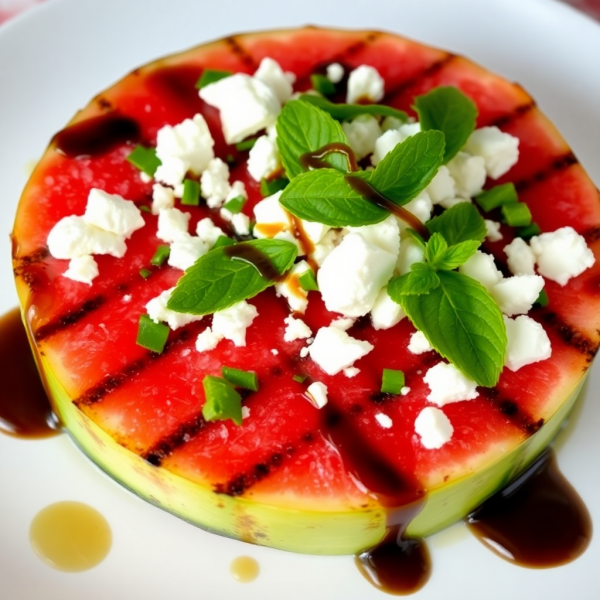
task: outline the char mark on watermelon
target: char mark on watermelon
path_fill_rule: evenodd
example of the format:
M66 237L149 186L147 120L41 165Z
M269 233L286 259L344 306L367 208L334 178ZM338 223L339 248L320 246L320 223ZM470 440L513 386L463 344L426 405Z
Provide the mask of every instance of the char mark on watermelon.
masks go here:
M600 240L600 226L593 226L581 233L585 239L588 244L590 244ZM599 193L599 201L600 199L600 191Z
M254 71L257 69L258 65L254 58L250 55L238 41L236 36L231 36L224 39L225 42L228 46L232 53L236 55L248 68Z
M504 415L516 426L523 430L526 434L531 435L538 431L543 424L543 419L535 420L513 400L501 394L499 390L495 388L489 388L479 387L478 390L482 397L489 401L495 409Z
M516 119L525 115L532 110L537 107L536 102L532 99L522 105L518 106L512 111L505 115L501 116L495 120L489 123L488 126L495 126L501 128L506 126Z
M575 349L581 354L585 356L588 363L591 363L598 350L598 343L595 343L582 333L563 320L560 316L553 312L545 310L541 317L544 323L553 328L567 345Z
M579 163L578 158L571 152L569 152L564 155L556 159L546 168L538 171L532 175L520 181L514 183L518 192L521 192L532 187L536 184L541 182L549 178L555 173L566 169Z
M331 59L329 62L343 62L364 49L382 36L382 32L378 31L371 31L362 39L354 43L341 53Z

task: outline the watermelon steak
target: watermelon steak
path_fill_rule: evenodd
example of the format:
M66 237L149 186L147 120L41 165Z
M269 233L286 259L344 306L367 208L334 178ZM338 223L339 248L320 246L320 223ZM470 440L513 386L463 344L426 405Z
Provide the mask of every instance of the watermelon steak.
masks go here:
M162 354L135 344L139 319L149 301L176 284L183 272L165 264L155 268L150 261L162 240L157 237L157 216L144 211L144 226L132 233L124 257L96 256L99 274L89 286L62 276L68 264L48 253L48 234L61 218L84 213L90 189L98 188L146 207L152 203L152 183L125 159L136 144L154 147L159 129L202 113L214 140L214 155L229 160L230 180L243 182L248 198L242 210L248 217L265 194L247 171L248 150L225 142L218 110L200 99L195 83L208 69L251 74L267 56L295 75L294 90L310 89L312 75L337 62L348 72L361 65L374 66L386 82L383 103L413 114L414 98L438 86L455 86L477 104L477 127L495 126L519 139L520 161L494 184L512 182L543 232L569 226L584 238L596 256L600 256L600 206L598 192L565 142L525 90L461 57L386 33L309 28L232 36L142 66L93 99L50 144L22 194L13 230L13 263L23 316L54 410L80 448L109 475L146 500L205 529L245 541L298 552L321 554L356 554L384 539L391 509L357 474L361 457L374 452L391 471L410 484L409 504L418 498L423 508L408 524L408 536L427 536L457 521L524 470L552 440L572 408L600 341L600 262L563 286L549 279L544 283L550 303L534 308L529 315L544 327L552 346L552 357L514 371L504 369L495 388L478 387L478 397L443 407L454 429L451 440L438 449L425 449L414 430L415 418L428 403L423 374L442 359L435 353L413 354L406 348L415 329L407 318L388 329L374 329L367 318L356 321L348 332L375 347L355 364L360 370L351 378L342 373L327 375L302 352L306 340L284 341L285 319L291 313L287 301L270 288L250 300L258 314L247 331L245 347L224 339L210 351L196 352L195 340L211 323L209 316L171 331ZM222 365L257 372L260 388L243 399L248 414L240 427L230 420L207 421L202 412L205 400L202 382L206 375L220 376ZM314 333L337 316L327 311L318 293L310 292L304 320ZM380 393L382 368L403 370L409 390L403 397ZM188 206L190 232L207 216L229 234L232 225L202 201L199 206ZM307 401L303 377L327 385L328 407L320 410ZM515 233L503 225L503 241L486 242L485 249L506 267L503 249ZM387 414L392 426L381 427L376 416Z

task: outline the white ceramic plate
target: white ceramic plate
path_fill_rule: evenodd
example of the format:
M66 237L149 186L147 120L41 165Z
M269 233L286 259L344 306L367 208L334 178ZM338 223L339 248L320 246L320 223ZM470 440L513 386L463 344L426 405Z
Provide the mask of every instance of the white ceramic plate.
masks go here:
M27 178L28 166L41 154L52 134L95 94L137 66L152 59L233 32L308 24L386 29L463 54L525 86L562 131L596 182L600 183L600 111L596 108L600 92L597 63L600 52L600 26L553 0L372 0L368 3L351 0L305 0L293 4L268 0L213 2L189 0L53 0L0 28L0 312L5 312L17 303L11 276L9 235L19 194ZM139 500L101 474L64 435L44 441L22 441L0 435L0 597L7 600L120 600L209 599L226 598L298 600L308 598L376 600L385 597L365 581L354 566L352 557L311 557L260 548L205 533ZM482 547L460 524L430 539L434 574L426 587L414 596L420 600L533 598L595 600L600 597L600 542L596 537L585 554L569 566L547 570L526 570L506 563ZM99 567L77 575L53 571L37 559L29 545L28 532L32 517L47 504L63 499L78 500L96 507L109 520L115 538L108 558ZM559 464L589 507L596 522L600 519L600 473L597 468L600 440L596 432L600 418L600 363L596 364L583 406L558 445ZM255 582L241 585L230 576L230 561L243 554L258 560L262 572Z

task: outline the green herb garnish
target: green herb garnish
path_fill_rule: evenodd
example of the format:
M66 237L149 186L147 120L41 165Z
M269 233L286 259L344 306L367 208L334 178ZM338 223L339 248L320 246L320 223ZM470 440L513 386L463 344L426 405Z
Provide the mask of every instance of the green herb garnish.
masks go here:
M298 279L301 288L306 291L318 291L319 289L315 274L312 269L308 269L300 275Z
M395 117L404 123L408 120L407 112L384 105L374 104L354 104L334 103L322 97L311 94L302 94L298 100L315 106L328 113L336 120L345 120L352 119L358 116L366 114L376 116L388 116Z
M383 369L381 388L381 392L384 393L399 395L405 384L405 376L402 370L387 369Z
M235 244L235 241L227 236L224 235L220 235L217 239L213 247L213 249L214 249L226 246L230 246Z
M159 158L157 157L155 148L149 148L139 145L138 144L126 158L128 162L149 176L153 177L158 167L162 164Z
M141 346L159 354L163 352L170 330L169 327L162 323L156 323L147 315L145 314L140 316L136 343Z
M151 213L151 209L149 206L145 205L141 205L138 207L140 211L148 213Z
M547 306L549 302L549 298L546 291L542 290L534 304L542 308L546 307Z
M240 213L247 199L241 195L233 198L225 203L222 207L234 214Z
M532 220L532 216L528 206L520 201L516 203L513 203L502 206L501 212L505 221L509 226L516 227L525 227L530 225Z
M199 206L200 192L200 185L198 181L193 180L185 178L183 184L183 194L181 200L181 205L195 206Z
M307 376L305 375L300 375L296 374L291 378L295 381L301 384L307 379Z
M239 387L257 392L259 388L258 383L258 377L256 373L252 371L245 371L231 367L223 366L222 369L222 373L224 378L235 387Z
M533 222L527 226L520 228L515 232L517 236L527 240L534 236L541 235L542 231L538 224Z
M227 380L214 376L208 375L203 378L203 386L205 394L205 403L202 409L203 416L206 421L225 420L230 419L238 426L242 424L241 396Z
M518 199L517 193L513 183L505 183L507 184L498 185L481 193L474 198L477 203L485 212L489 212L492 210L508 204L517 203Z
M244 140L235 144L235 146L236 150L241 151L247 151L251 150L254 146L257 140L257 138L249 138L251 139Z
M471 203L463 202L456 205L430 220L426 223L426 227L432 234L436 232L441 234L450 246L469 240L478 240L481 244L486 236L486 228L484 220L475 207Z
M285 178L276 178L278 179L267 180L265 179L261 180L260 187L260 191L263 197L267 197L272 195L286 188L289 182L289 180Z
M321 94L325 96L330 96L334 94L336 90L335 86L325 75L316 73L311 75L311 82L314 89Z
M148 279L152 274L152 271L148 269L144 268L141 268L139 272L140 276L144 279Z
M216 82L220 80L230 76L233 74L231 71L221 70L205 69L195 85L196 89L200 89L206 86Z
M151 264L158 267L162 266L169 256L170 252L170 247L167 245L159 245L156 250L155 253L151 259Z

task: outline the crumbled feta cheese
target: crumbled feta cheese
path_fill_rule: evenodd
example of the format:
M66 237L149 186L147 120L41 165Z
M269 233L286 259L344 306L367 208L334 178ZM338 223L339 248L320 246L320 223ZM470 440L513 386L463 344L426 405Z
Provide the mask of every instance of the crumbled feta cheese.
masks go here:
M248 195L246 191L244 183L237 180L231 183L229 192L225 200L227 202L233 199L241 196L245 199L248 199Z
M214 142L204 118L201 114L197 114L191 119L186 119L182 122L174 126L166 125L157 132L157 140L156 153L161 162L154 176L156 180L172 186L180 185L188 171L198 175L206 168L209 162L214 156L213 146Z
M459 371L454 365L441 362L428 370L423 379L427 384L431 390L427 397L429 401L440 406L447 404L476 398L479 394L476 389L477 383L468 378Z
M357 160L360 160L374 151L375 144L381 133L378 121L373 115L360 115L351 121L346 121L342 123L342 128L346 136L349 145L354 152Z
M271 352L273 356L277 356L279 355L279 351L278 350L273 348L272 350L271 348Z
M109 232L129 238L134 231L144 226L145 223L140 211L133 202L126 200L118 195L109 194L98 188L92 188L89 193L84 216L85 221Z
M161 209L174 208L175 204L175 198L173 188L163 186L159 183L155 183L153 186L151 214L158 215Z
M412 334L408 345L408 349L411 353L416 355L431 351L433 349L431 345L427 339L422 331L417 331Z
M159 210L158 222L157 237L163 241L170 243L182 238L185 238L188 234L188 226L191 216L189 213L183 212L176 208L168 208Z
M397 257L400 249L400 230L397 218L393 215L389 215L386 219L379 223L357 227L347 227L348 231L358 233L368 242Z
M205 199L209 208L219 208L224 202L230 192L229 175L229 168L227 164L219 158L215 158L210 161L202 174L200 182L202 195Z
M400 393L402 396L406 396L411 390L411 388L407 386L405 386L401 388Z
M500 223L489 219L485 219L484 221L486 228L486 237L490 242L494 242L499 241L503 239L503 235L500 231L501 225Z
M171 329L174 330L184 326L191 322L200 320L204 317L185 313L176 312L167 308L167 304L175 288L174 287L164 291L156 297L150 300L146 305L146 310L149 316L155 323L166 322Z
M393 301L387 292L387 290L384 286L380 291L370 312L372 324L375 330L389 329L402 320L406 315L402 307L397 303Z
M409 234L404 234L401 239L400 249L396 266L396 271L401 275L405 274L410 272L410 268L412 264L425 261L424 251L421 245L417 242Z
M328 400L328 389L326 385L321 382L314 382L309 385L306 391L309 400L316 408L321 409L327 404Z
M431 217L433 206L431 201L426 191L422 191L418 196L403 206L403 207L414 215L423 223L427 222ZM399 219L398 224L401 232L404 231L411 226L403 220Z
M438 449L451 440L454 430L447 416L440 409L433 407L426 407L420 412L415 421L415 432L420 436L422 445L427 449Z
M464 151L475 156L480 156L484 159L487 175L493 179L497 179L509 171L511 167L517 163L519 156L519 139L507 133L502 132L499 128L495 126L478 128L471 134L464 147Z
M253 77L261 81L271 88L281 104L290 100L293 92L292 84L295 79L294 74L291 78L284 72L278 62L268 57L264 57Z
M214 333L210 327L206 329L197 336L195 346L197 351L202 352L212 350L217 347L218 343L223 339L222 335Z
M459 268L459 272L474 279L483 285L489 291L497 284L502 281L503 277L502 273L496 267L493 256L478 250L462 265Z
M366 65L361 65L349 73L347 88L347 95L346 102L350 104L362 101L378 102L383 98L385 82L377 70L373 67Z
M258 314L256 307L250 304L245 301L241 301L225 309L215 312L213 316L212 331L216 334L220 335L224 338L231 340L237 346L246 346L246 331Z
M272 238L278 233L290 227L290 218L289 214L281 205L278 200L283 192L279 191L272 195L265 198L257 203L253 210L256 223L253 233L256 238Z
M425 190L428 194L433 204L438 204L444 201L450 200L456 198L456 188L454 180L450 174L449 170L445 165L439 166L439 168L435 176Z
M284 341L291 342L300 339L304 339L308 338L312 335L312 331L306 323L300 319L297 319L290 315L283 320L286 324L286 327L284 335Z
M355 367L349 367L343 370L344 375L348 378L352 378L356 376L356 375L360 373L360 369L359 369Z
M70 259L93 254L109 254L118 258L124 256L126 249L124 237L105 230L90 224L82 216L69 216L63 218L53 227L48 236L47 241L49 251L52 256L59 259Z
M349 232L338 246L334 248L324 261L317 274L319 289L326 307L330 311L340 313L345 316L356 317L364 315L370 311L380 290L392 276L396 260L396 256L367 241L359 233Z
M345 72L344 67L339 63L335 62L330 64L326 66L326 76L332 83L336 84L340 82L343 78Z
M456 156L448 162L447 166L451 175L455 182L457 196L462 197L470 198L476 195L482 191L487 176L484 159L479 156L472 156L464 152L459 152Z
M299 286L298 277L307 270L311 268L309 264L305 261L300 261L293 266L282 281L275 282L275 289L278 296L282 296L286 298L291 310L294 312L304 313L308 304L308 292Z
M126 303L130 302L132 300L132 296L131 294L127 294L122 297L122 301Z
M276 141L271 139L268 135L263 135L258 138L253 146L250 150L247 165L248 172L255 181L260 181L275 172L280 168L280 157Z
M392 116L387 116L383 119L381 127L383 132L393 129L397 129L405 123L396 117Z
M392 419L387 415L383 413L376 413L375 418L381 427L388 429L392 427L393 423Z
M250 414L250 409L249 407L244 405L244 406L241 407L241 415L243 420L249 418Z
M245 74L238 73L201 88L199 95L208 104L219 109L225 140L228 144L233 144L241 141L245 138L275 123L281 109L281 104L274 91L267 85L258 79Z
M144 183L149 183L151 182L153 178L149 175L146 173L142 171L140 171L139 174L140 180Z
M504 365L512 371L517 371L523 366L544 360L550 357L552 353L551 344L547 334L542 325L524 314L514 319L504 317L508 342L506 350L505 360Z
M317 264L318 266L322 266L323 263L332 250L338 245L342 238L342 234L337 230L329 230L318 243L316 243L313 251L311 257Z
M355 319L349 318L338 318L330 323L330 326L335 327L343 331L349 330L355 323Z
M403 141L404 137L397 129L389 129L377 138L374 144L373 151L371 158L371 163L376 167L394 147Z
M309 353L313 361L324 371L330 375L334 375L346 368L352 366L355 361L369 353L375 347L368 342L356 339L350 336L345 332L335 327L323 327L318 330L313 343L309 349Z
M242 213L231 214L231 223L233 227L236 234L240 236L250 235L250 219L246 214ZM221 213L227 210L222 208Z
M510 270L514 275L527 274L535 274L535 256L529 245L521 238L517 237L509 244L504 247L504 251L508 258L507 263Z
M213 247L219 237L225 235L221 228L215 225L211 218L207 217L198 221L196 228L196 235L207 245L209 249Z
M549 233L544 233L538 236L534 236L530 241L531 248L536 258L539 273L548 278L564 286L570 278L577 276L594 264L595 258L592 252L588 247L583 236L577 234L573 228L568 226Z
M516 275L502 280L491 288L490 293L499 306L501 311L508 316L527 313L532 307L544 286L544 279L538 275Z
M300 355L301 358L305 358L308 356L309 352L309 347L303 347L300 351L299 355Z
M172 242L170 248L170 253L168 259L168 264L173 267L184 271L190 267L202 256L208 252L209 248L208 244L203 240L196 236L192 236L188 234Z
M62 275L75 281L91 285L94 278L98 276L99 272L97 263L93 257L89 255L79 256L70 260L68 269Z

